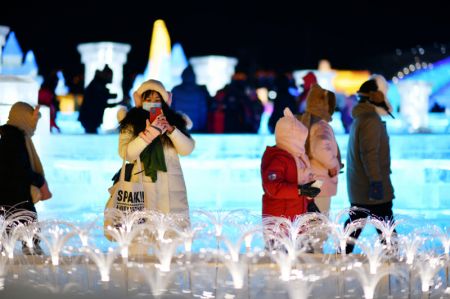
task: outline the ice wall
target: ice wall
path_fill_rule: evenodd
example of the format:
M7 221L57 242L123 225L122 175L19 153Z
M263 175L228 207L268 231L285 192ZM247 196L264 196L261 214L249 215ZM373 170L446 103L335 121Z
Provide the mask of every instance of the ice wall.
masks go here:
M187 186L190 208L225 209L243 208L260 211L262 190L260 175L261 156L266 146L275 144L273 135L192 135L196 142L196 148L190 156L180 157ZM118 135L62 135L49 135L50 140L38 144L38 150L44 163L48 181L54 195L52 200L38 204L38 210L46 215L62 213L79 213L80 217L102 213L108 194L107 190L112 184L111 178L121 165L121 161L118 155ZM436 210L450 212L450 135L392 135L390 139L392 151L392 178L395 190L394 208L405 210ZM338 195L332 200L332 209L340 209L348 206L346 186L346 173L339 175ZM337 138L343 158L346 156L348 136L340 134Z

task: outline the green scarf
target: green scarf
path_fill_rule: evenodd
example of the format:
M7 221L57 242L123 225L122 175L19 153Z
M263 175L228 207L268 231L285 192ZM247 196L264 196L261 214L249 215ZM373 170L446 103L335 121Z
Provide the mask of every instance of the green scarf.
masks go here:
M162 142L160 137L153 140L142 152L140 155L140 158L144 166L145 175L151 177L153 183L157 180L157 170L167 172L167 167L165 161L163 147Z

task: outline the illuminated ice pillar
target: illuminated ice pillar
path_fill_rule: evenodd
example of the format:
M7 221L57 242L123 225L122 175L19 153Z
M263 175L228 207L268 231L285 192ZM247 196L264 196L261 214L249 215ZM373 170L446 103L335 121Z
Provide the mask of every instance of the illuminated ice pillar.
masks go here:
M211 56L192 57L190 61L196 76L197 84L206 85L207 88L211 96L214 96L218 90L222 88L227 84L231 82L232 75L235 73L235 68L238 62L236 58L232 57L220 56L211 55Z
M170 90L175 86L176 86L182 83L182 80L181 75L184 70L188 65L188 62L181 44L177 43L175 43L172 48L171 57L171 86L166 86L167 89Z
M404 126L406 127L409 132L423 132L428 130L428 120L429 98L432 89L430 84L424 81L408 80L404 80L397 84L400 95L400 114L402 118Z
M38 102L38 93L40 86L37 80L31 77L27 76L4 75L0 75L0 126L6 123L11 106L18 101L26 102L33 106L36 106ZM45 106L41 106L41 118L38 124L36 135L47 135L50 133L49 108Z
M96 70L102 70L107 63L113 72L113 79L112 83L108 85L111 93L117 94L116 98L111 100L111 102L120 102L123 98L123 90L122 86L123 76L123 66L127 61L127 55L131 48L131 46L127 44L110 42L98 42L94 43L86 43L78 45L77 49L81 55L81 60L85 65L84 85L87 86L91 82L94 77ZM104 109L106 110L104 115L102 129L107 130L113 129L117 127L117 118L116 116L118 107Z
M9 32L9 27L0 25L0 74L2 70L2 50L6 40L6 37Z
M119 101L123 99L123 91L122 87L123 75L123 66L127 61L127 55L131 48L131 46L127 44L108 42L97 42L95 43L86 43L78 45L77 49L81 55L81 62L85 64L84 86L86 86L91 82L94 77L96 70L102 70L106 63L113 71L113 80L109 87L111 93L115 93L118 95L115 101Z

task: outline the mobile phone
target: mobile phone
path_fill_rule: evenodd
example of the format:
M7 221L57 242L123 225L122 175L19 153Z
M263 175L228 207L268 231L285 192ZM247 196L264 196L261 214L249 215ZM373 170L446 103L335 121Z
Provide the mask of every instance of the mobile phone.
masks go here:
M151 124L161 113L162 115L162 110L161 103L144 102L143 105L143 109L149 111L149 120Z
M161 113L162 115L162 108L160 107L151 107L149 113L150 111L150 116L149 118L151 124Z

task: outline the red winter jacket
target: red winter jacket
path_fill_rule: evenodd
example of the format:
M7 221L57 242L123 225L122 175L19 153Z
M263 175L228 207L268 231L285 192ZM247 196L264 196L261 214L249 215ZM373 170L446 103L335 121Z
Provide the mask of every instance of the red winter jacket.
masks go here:
M274 146L268 146L265 151L262 158L261 169L262 183L264 194L262 200L262 216L272 216L285 217L292 220L298 215L305 213L307 210L308 198L298 194L298 186L297 169L295 161L292 155L286 151Z

